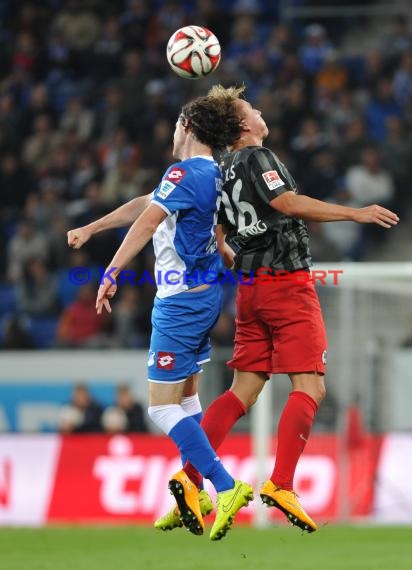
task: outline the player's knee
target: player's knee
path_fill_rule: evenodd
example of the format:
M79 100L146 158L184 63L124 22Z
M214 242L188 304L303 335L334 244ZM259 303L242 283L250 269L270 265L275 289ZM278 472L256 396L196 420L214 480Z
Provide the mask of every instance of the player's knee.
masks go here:
M258 399L259 393L255 393L251 395L250 396L248 402L245 404L248 409L256 403Z
M315 391L314 398L317 404L319 405L325 397L326 395L326 388L323 382L317 385Z
M232 388L232 391L234 394L240 401L247 410L256 403L257 400L259 395L260 391L253 392L247 391L240 391Z
M298 375L294 376L292 380L293 388L295 390L301 391L307 394L319 405L325 397L326 393L325 383L324 380L324 376L316 374L306 374L304 375Z
M182 419L187 416L180 405L172 404L165 405L154 405L148 407L148 414L151 419L164 433L168 434L175 425Z

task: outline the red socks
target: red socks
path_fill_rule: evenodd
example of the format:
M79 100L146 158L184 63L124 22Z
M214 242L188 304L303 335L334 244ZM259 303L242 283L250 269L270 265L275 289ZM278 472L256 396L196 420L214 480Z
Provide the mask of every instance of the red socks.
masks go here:
M278 442L275 466L274 470L270 478L275 485L287 490L293 490L293 480L297 463L303 451L310 434L311 429L318 407L312 397L302 391L292 391L282 413L278 429ZM237 420L247 412L246 407L232 391L226 391L208 407L202 420L201 424L214 450L217 450ZM188 461L184 466L184 470L188 476L197 486L201 485L202 477Z
M310 434L311 429L318 407L316 403L311 396L301 391L292 391L285 406L279 422L278 431L278 441L275 466L272 474L270 478L275 485L286 490L293 490L293 480L297 463L303 451Z
M212 402L206 410L201 422L201 426L209 440L211 445L216 452L217 450L237 420L247 412L247 409L242 402L232 391L228 390ZM202 481L202 477L194 467L188 462L185 463L184 470L190 479L199 487Z

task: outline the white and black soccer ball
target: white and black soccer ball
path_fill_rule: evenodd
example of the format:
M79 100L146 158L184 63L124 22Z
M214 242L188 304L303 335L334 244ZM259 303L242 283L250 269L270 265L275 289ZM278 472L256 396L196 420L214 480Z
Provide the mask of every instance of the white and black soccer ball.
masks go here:
M200 26L190 25L177 30L170 38L167 45L167 59L171 67L175 73L184 78L195 79L203 77L209 74L215 70L220 62L221 54L221 48L217 37L208 29Z

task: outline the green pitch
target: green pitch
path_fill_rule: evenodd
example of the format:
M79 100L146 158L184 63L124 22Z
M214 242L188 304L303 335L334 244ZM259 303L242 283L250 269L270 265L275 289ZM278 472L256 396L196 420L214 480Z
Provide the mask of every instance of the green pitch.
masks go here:
M285 526L278 526L262 531L236 527L220 542L212 543L207 536L197 537L182 529L167 533L162 533L146 527L68 527L41 529L0 529L0 568L7 570L240 570L412 570L412 527L366 528L325 526L312 535L301 534L299 530Z

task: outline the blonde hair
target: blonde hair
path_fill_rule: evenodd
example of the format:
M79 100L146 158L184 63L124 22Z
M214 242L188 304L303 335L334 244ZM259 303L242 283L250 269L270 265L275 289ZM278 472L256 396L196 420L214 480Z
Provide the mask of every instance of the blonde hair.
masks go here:
M201 143L205 144L214 149L221 150L232 145L240 138L242 130L242 121L235 103L246 87L233 87L225 88L221 85L214 85L206 96L200 97L183 106L181 114L183 119L188 121L188 125L194 135Z
M224 101L229 103L233 103L240 98L240 97L244 92L246 88L244 85L237 87L231 86L227 88L224 87L220 84L212 86L212 87L209 91L207 96L213 99Z

